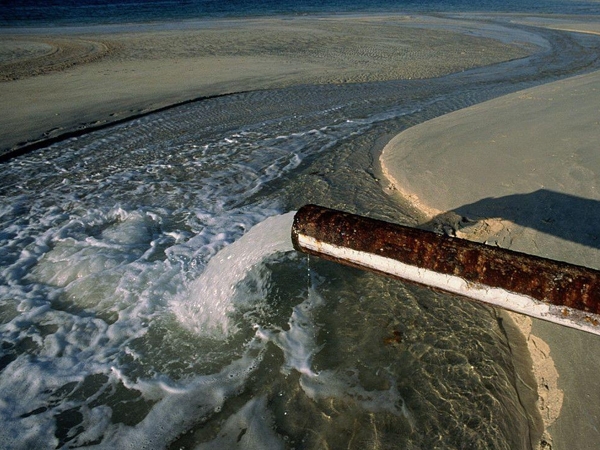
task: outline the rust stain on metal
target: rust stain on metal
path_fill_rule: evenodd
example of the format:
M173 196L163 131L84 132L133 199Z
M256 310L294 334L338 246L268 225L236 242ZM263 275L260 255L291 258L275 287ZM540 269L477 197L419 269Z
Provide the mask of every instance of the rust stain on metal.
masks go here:
M593 314L600 314L600 271L588 268L513 251L413 228L308 204L300 209L295 217L292 233L293 246L298 250L349 265L364 268L360 265L304 248L298 242L298 234L312 237L319 241L396 260L402 263L448 275L457 276L469 282L474 282L520 294L554 305L567 307Z

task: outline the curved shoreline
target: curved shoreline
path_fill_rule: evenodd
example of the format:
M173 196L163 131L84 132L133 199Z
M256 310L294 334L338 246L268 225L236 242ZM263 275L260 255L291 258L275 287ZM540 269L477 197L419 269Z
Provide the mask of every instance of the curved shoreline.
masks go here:
M229 95L242 94L248 91L241 91L218 95L195 98L172 104L163 107L126 116L116 120L99 123L75 129L47 138L35 141L28 142L0 153L0 164L11 159L28 153L32 151L38 150L68 139L82 136L92 132L101 130L142 118L152 114L158 113L199 101L207 100L221 97Z
M413 127L394 137L379 155L382 171L397 191L428 217L430 226L442 226L461 237L582 265L598 268L600 245L596 241L600 219L600 159L597 155L596 145L600 136L596 106L600 97L600 70L514 93L443 116ZM592 448L600 436L597 430L580 421L581 416L597 417L600 411L599 387L591 373L597 373L600 360L593 349L598 347L595 337L513 314L513 320L520 326L529 347L538 388L539 408L555 448L568 448L575 441L580 448ZM581 31L587 32L598 24L593 24Z

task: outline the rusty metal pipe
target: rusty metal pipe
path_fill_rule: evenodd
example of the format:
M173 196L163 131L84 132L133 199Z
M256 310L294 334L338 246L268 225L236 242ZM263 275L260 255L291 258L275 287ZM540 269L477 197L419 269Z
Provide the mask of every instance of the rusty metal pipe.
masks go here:
M600 335L600 271L588 268L456 238L312 205L306 205L295 214L292 230L292 241L296 250L326 259L460 295L534 317Z

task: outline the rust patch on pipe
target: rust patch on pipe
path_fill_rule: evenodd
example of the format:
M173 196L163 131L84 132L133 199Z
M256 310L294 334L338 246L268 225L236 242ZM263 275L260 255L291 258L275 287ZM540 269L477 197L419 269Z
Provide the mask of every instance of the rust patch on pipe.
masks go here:
M388 258L413 266L434 271L441 274L457 276L467 281L520 294L556 306L562 306L593 314L600 314L600 271L584 267L447 236L313 205L306 205L296 213L292 230L292 241L296 250L348 265L365 269L364 266L302 247L297 240L299 234L311 237L319 241ZM384 272L369 268L369 270L390 275ZM594 318L587 318L592 321L599 322Z

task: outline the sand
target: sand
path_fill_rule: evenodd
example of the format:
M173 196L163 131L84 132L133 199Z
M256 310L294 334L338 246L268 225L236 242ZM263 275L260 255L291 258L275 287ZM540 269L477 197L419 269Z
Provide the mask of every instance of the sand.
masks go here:
M381 155L382 169L396 190L427 214L430 222L424 226L441 226L465 238L600 269L600 132L600 71L526 90L455 112L411 128L392 139ZM554 449L596 448L600 438L600 377L600 341L597 336L515 315L527 339L537 377L540 409ZM587 33L597 25L592 23L582 29ZM557 27L553 20L548 26Z
M521 41L511 41L501 29L495 29L495 40L481 37L484 23L398 15L388 16L231 20L165 25L120 26L89 29L28 30L0 30L0 97L2 101L0 120L0 155L71 132L111 123L191 99L242 91L318 83L341 83L434 77L474 67L522 57L533 49ZM574 166L575 157L560 156L536 160L533 155L523 155L521 142L528 142L531 127L511 121L515 107L529 99L529 105L545 105L557 114L550 101L534 90L499 100L510 103L500 123L506 123L507 149L514 141L513 156L498 157L498 150L488 146L476 154L463 152L457 157L456 147L463 148L466 140L502 140L496 134L477 137L477 133L495 133L498 129L480 121L495 103L486 103L407 131L389 144L384 153L383 166L396 188L411 198L434 218L438 212L453 211L457 214L472 215L477 222L457 232L474 239L488 239L513 248L529 249L532 242L545 249L537 228L521 224L516 216L504 214L498 218L486 212L499 202L481 202L487 197L503 197L510 210L515 202L527 206L518 215L528 221L530 205L547 198L569 204L572 195L578 198L575 211L589 210L586 198L578 189L578 176L594 179L594 154L586 151L580 165ZM534 336L526 332L540 386L545 390L541 411L551 431L571 436L563 430L572 425L568 414L561 414L562 392L574 392L577 387L557 386L558 375L548 354L553 354L557 367L562 363L550 339L542 339L543 325L533 323ZM597 248L588 249L587 241L576 244L568 237L561 240L556 252L543 255L556 257L576 245L583 262L597 257ZM549 117L547 110L524 116L540 124L567 121L589 126L579 119L593 115L593 105L573 118ZM560 174L565 164L571 164L571 178L552 184L545 179L532 188L526 182L541 173ZM456 124L477 123L451 139ZM463 207L472 204L482 206L484 219ZM578 335L580 352L592 341ZM435 130L446 120L450 122L444 136ZM467 177L478 173L476 189ZM518 175L526 167L532 168L527 178ZM580 142L572 142L574 155L581 147ZM560 370L561 381L568 380L564 367ZM563 412L569 409L569 398L564 399ZM445 158L449 171L440 173ZM569 91L559 83L556 93ZM520 327L526 331L529 322L523 320ZM568 181L572 190L560 189ZM568 330L564 338L575 342ZM562 228L572 234L571 224ZM511 174L512 182L503 175Z
M84 29L70 28L51 30L0 30L0 97L2 101L0 120L0 152L5 152L25 144L58 136L67 132L96 126L191 99L242 91L318 83L339 83L433 77L473 67L525 56L532 50L523 44L483 38L474 32L483 26L464 21L445 21L399 15L388 16L269 19L228 20L166 24L97 27ZM469 30L472 35L456 32Z

